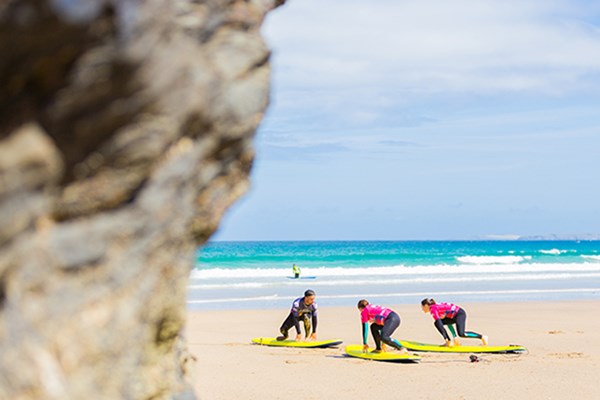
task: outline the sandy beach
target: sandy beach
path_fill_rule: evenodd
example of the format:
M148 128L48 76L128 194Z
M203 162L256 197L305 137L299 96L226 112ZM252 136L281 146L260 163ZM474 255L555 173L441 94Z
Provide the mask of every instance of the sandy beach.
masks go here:
M409 398L416 399L568 399L572 398L587 399L600 398L600 387L595 384L600 376L600 320L596 318L600 301L546 302L461 304L468 313L467 328L489 335L491 345L519 344L527 347L528 353L517 355L480 355L481 362L471 363L468 354L445 354L421 353L422 361L418 364L401 364L367 361L343 356L343 347L348 344L359 344L361 340L358 311L352 307L327 307L320 304L318 334L319 339L341 338L344 342L339 348L321 349L298 349L269 347L250 344L252 337L275 336L288 310L189 311L186 333L191 352L198 358L195 374L195 387L200 398L205 400L254 399L361 399L373 397L391 399ZM431 316L421 313L419 305L387 305L398 312L403 321L394 338L440 344L441 338L433 326ZM478 340L463 339L463 343L479 344Z

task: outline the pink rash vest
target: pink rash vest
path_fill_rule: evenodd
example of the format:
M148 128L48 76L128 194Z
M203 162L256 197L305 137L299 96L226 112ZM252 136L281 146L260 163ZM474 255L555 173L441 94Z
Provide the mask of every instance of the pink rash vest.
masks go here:
M447 318L454 318L460 309L460 307L454 304L450 303L440 303L434 304L429 306L429 311L435 321L436 320Z
M373 305L369 304L361 312L361 323L372 322L379 325L384 325L385 320L393 310L389 309L389 308L377 305Z

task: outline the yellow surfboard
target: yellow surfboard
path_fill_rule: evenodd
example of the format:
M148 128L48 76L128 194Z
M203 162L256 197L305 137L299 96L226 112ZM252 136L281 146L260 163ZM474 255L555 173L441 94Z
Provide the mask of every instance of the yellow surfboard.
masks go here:
M306 348L323 348L336 346L342 343L342 340L338 339L319 341L298 341L287 339L289 340L279 341L275 338L271 337L252 338L252 342L257 344L269 346L285 347Z
M388 351L380 353L373 353L371 348L367 353L363 352L363 345L348 345L345 349L345 353L350 356L364 359L380 361L397 362L408 362L417 363L422 359L418 355L412 354L402 354L395 351Z
M420 343L409 341L399 341L400 344L409 350L413 351L430 352L459 353L516 353L523 352L527 350L525 347L517 345L501 346L462 346L464 345L449 347L440 345Z

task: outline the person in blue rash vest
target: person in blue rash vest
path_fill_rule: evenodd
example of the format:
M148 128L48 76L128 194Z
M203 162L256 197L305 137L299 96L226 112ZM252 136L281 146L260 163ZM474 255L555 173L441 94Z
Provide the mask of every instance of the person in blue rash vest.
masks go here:
M282 336L277 337L278 342L288 339L288 331L294 326L297 333L295 341L300 341L302 338L299 321L302 320L304 325L305 333L305 338L309 338L309 332L311 340L316 340L317 316L317 305L314 300L316 296L314 291L309 289L305 291L304 296L293 301L290 313L283 323L280 329Z

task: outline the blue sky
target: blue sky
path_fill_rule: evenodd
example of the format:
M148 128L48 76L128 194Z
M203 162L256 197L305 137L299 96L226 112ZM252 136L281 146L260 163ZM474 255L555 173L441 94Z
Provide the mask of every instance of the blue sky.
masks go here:
M600 233L600 2L565 0L476 1L430 0L288 0L287 4L269 14L262 32L273 51L272 101L256 138L256 159L249 192L229 210L214 240L375 240L474 239L497 235L527 235L557 233Z

